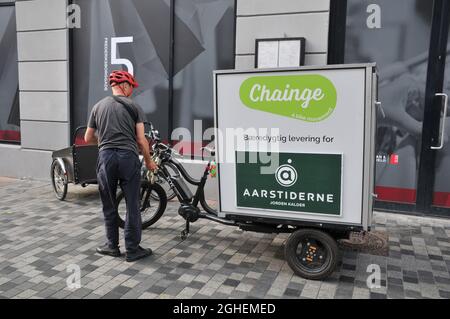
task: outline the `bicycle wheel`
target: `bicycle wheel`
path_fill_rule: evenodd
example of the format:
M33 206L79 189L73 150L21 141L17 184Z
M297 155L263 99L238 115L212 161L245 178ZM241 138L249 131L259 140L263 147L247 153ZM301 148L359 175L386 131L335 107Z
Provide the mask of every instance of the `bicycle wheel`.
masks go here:
M140 194L140 209L142 221L142 229L146 229L155 223L160 219L164 212L166 208L167 204L167 199L166 194L163 188L158 184L151 184L147 182L143 182L141 185ZM117 196L117 201L119 225L120 228L124 228L125 224L125 220L127 212L126 202L122 191L120 191Z
M156 182L164 189L167 197L168 202L176 197L176 193L175 192L170 186L166 180L162 178ZM151 196L154 200L158 200L158 196L156 194L152 193L151 192Z
M291 234L286 243L285 248L285 257L289 265L296 274L306 279L315 280L322 280L331 275L337 265L338 251L336 240L326 233L315 229L300 229Z
M53 189L57 198L58 199L62 201L64 200L67 194L68 187L67 176L65 175L60 163L56 160L55 159L52 163L51 168L51 177Z

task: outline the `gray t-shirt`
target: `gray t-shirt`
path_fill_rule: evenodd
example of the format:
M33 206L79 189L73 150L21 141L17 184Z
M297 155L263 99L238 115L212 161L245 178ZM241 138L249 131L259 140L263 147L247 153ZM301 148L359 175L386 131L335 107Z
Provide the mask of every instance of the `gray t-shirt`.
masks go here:
M113 97L109 96L98 102L93 108L88 123L88 127L98 131L99 150L115 148L129 150L139 154L136 138L136 124L125 107L120 103L116 101ZM137 123L143 123L145 120L145 115L141 107L132 100L123 96L118 97L133 108L134 112L137 116Z

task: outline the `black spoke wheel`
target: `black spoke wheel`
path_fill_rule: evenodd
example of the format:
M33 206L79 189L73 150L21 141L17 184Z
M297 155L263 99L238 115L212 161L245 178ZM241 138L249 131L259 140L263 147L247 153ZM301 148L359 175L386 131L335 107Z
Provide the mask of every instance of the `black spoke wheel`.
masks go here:
M139 205L142 219L142 229L145 229L156 223L162 217L167 205L167 197L163 188L158 183L152 184L148 182L144 182L141 184L140 195L140 201ZM127 211L126 202L123 192L121 190L117 196L118 218L120 228L124 228Z
M161 173L159 173L157 177L157 179L156 183L160 184L163 189L164 189L166 193L167 199L169 201L175 198L176 194L173 188L171 188L171 187L167 181ZM179 176L180 172L174 166L166 165L165 167L168 172L171 176ZM153 193L150 195L156 199L157 199Z
M285 250L285 256L288 263L294 272L296 274L306 279L315 280L322 280L331 275L337 265L338 253L338 247L336 241L329 235L325 232L313 229L300 229L291 234L286 243Z
M66 174L64 174L64 172L63 168L60 163L56 160L55 159L52 163L51 168L51 177L53 189L57 198L58 199L62 201L66 198L68 187L68 183Z

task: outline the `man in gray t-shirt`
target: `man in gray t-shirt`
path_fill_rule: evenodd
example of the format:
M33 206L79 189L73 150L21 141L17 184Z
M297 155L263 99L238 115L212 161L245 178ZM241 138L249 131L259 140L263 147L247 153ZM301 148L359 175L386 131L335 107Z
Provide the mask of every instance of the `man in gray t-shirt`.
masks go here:
M136 122L141 123L145 122L145 115L141 107L128 98L123 96L116 96L117 99L129 105L134 114L136 121L130 115L124 105L119 102L112 97L107 97L98 102L94 107L88 122L88 127L96 130L98 135L99 149L101 150L118 148L133 151L138 155L138 150L136 130Z
M124 71L114 71L109 78L113 93L113 97L107 97L98 102L92 110L88 123L88 128L85 135L85 141L90 144L97 144L99 148L99 155L97 165L97 176L105 223L107 242L104 246L97 248L97 252L101 254L116 257L121 255L119 248L119 236L118 213L116 203L117 184L121 185L125 198L127 207L127 213L124 230L126 251L126 260L130 262L143 258L152 254L151 249L145 249L140 246L142 229L142 223L140 211L140 179L141 163L139 159L139 148L144 158L145 164L149 170L154 170L158 167L151 159L149 147L144 131L144 124L145 116L141 108L129 98L138 84L132 75Z

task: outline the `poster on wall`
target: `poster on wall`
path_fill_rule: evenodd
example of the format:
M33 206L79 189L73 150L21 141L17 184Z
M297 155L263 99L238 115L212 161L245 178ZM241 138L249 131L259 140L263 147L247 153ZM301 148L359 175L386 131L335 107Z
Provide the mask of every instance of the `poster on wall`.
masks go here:
M135 75L140 85L134 94L134 99L142 107L148 118L152 117L152 121L158 122L158 128L167 135L168 74L169 36L170 7L162 0L148 1L135 0L131 1L101 0L94 1L86 0L75 0L75 4L80 6L81 17L81 28L73 30L73 46L72 57L73 71L72 75L74 127L86 125L88 116L95 103L104 97L111 94L109 87L108 78L111 71L121 69L126 70Z
M195 120L205 121L205 129L213 123L212 71L219 68L225 69L234 67L234 0L186 0L174 2L174 8L170 7L172 2L168 0L95 0L74 0L74 4L79 5L81 14L81 28L73 30L72 69L73 120L74 128L86 125L88 116L95 103L102 98L111 94L108 84L108 76L112 70L122 69L134 74L140 85L135 91L133 98L143 109L148 120L154 123L165 139L169 138L171 134L169 130L180 126L192 131ZM174 31L174 53L171 53L171 27ZM170 80L173 85L170 90ZM206 89L209 83L210 89Z
M375 114L374 110L375 94L373 90L374 65L360 65L294 69L264 70L243 72L219 71L215 72L216 122L218 138L216 142L219 177L219 212L224 215L290 219L361 225L371 211L375 158L374 152Z

